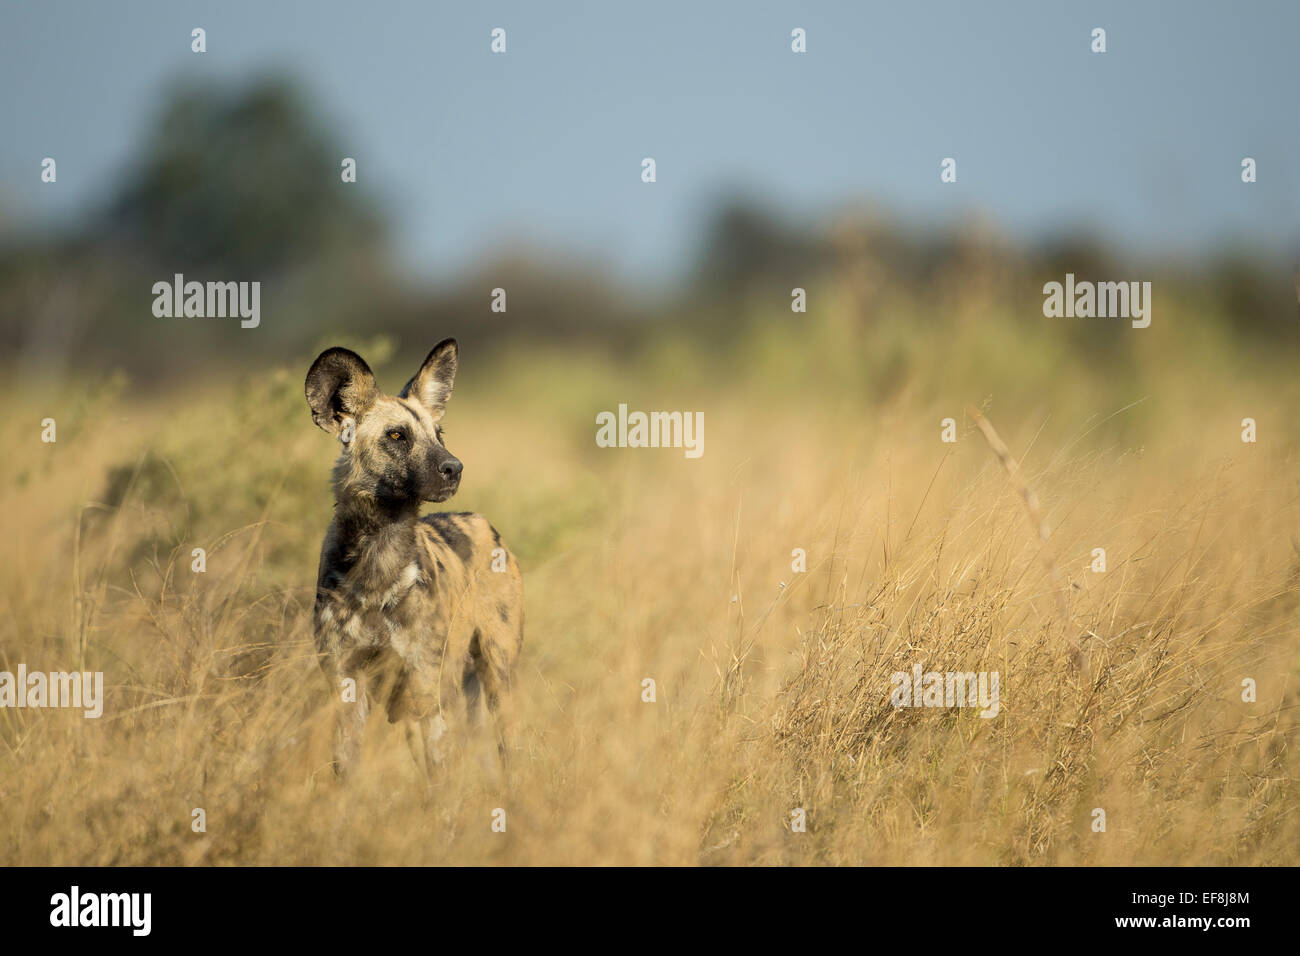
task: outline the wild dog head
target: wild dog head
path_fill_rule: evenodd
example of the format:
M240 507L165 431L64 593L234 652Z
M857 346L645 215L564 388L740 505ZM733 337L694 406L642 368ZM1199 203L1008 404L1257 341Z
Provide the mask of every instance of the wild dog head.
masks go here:
M314 422L343 443L343 450L334 471L337 500L364 499L386 508L412 507L422 501L443 502L456 493L464 466L443 444L441 423L457 369L458 346L450 337L435 346L418 371L396 397L381 393L366 362L358 354L343 348L331 348L322 353L311 366L305 382L306 397Z

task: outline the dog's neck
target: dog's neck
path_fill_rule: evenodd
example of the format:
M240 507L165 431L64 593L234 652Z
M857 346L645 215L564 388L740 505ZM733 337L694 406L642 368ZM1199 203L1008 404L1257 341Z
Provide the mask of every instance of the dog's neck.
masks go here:
M387 502L368 497L350 495L336 499L335 518L342 537L346 540L361 541L401 530L409 530L418 519L420 507L419 501Z
M390 507L370 499L354 496L336 500L335 512L328 564L334 571L336 583L342 576L349 576L363 582L388 579L394 570L394 564L412 552L419 513L419 502Z
M336 524L343 540L351 544L361 544L368 540L386 536L398 530L411 528L419 517L420 501L411 499L394 500L378 498L368 493L361 493L349 483L350 459L346 454L340 456L332 472L332 481L335 499Z

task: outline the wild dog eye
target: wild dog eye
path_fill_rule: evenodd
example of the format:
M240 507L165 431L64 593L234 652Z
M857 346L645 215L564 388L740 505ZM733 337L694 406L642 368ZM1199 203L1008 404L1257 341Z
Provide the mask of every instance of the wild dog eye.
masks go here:
M394 441L401 441L405 440L405 434L398 430L389 430L387 437Z

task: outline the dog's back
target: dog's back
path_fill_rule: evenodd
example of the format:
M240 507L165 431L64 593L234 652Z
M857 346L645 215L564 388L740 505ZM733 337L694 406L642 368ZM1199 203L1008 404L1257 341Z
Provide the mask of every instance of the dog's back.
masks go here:
M435 600L434 616L446 618L448 659L468 661L461 684L470 697L467 703L473 719L477 690L485 692L489 709L497 710L523 643L523 604L522 579L516 559L503 543L498 532L483 516L469 512L455 513L440 512L427 515L420 522L421 542L436 573L448 583ZM455 569L445 574L441 569Z

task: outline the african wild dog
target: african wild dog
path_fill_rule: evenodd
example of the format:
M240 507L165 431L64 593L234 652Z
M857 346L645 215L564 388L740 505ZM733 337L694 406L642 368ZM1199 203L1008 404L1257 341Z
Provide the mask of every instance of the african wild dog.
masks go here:
M341 701L345 679L355 680L356 703L340 703L334 755L336 770L343 775L356 761L371 701L385 706L390 723L405 718L416 757L430 770L443 757L437 740L465 714L471 727L480 723L482 693L492 713L498 745L504 758L507 735L503 707L511 669L523 642L522 580L517 563L487 520L477 514L440 512L419 517L421 501L443 502L457 492L463 465L443 444L441 424L457 368L457 342L448 338L433 348L417 373L395 398L381 393L367 364L349 349L331 348L317 357L306 378L305 391L314 422L343 442L333 473L335 513L322 547L315 605L315 637L332 696Z

